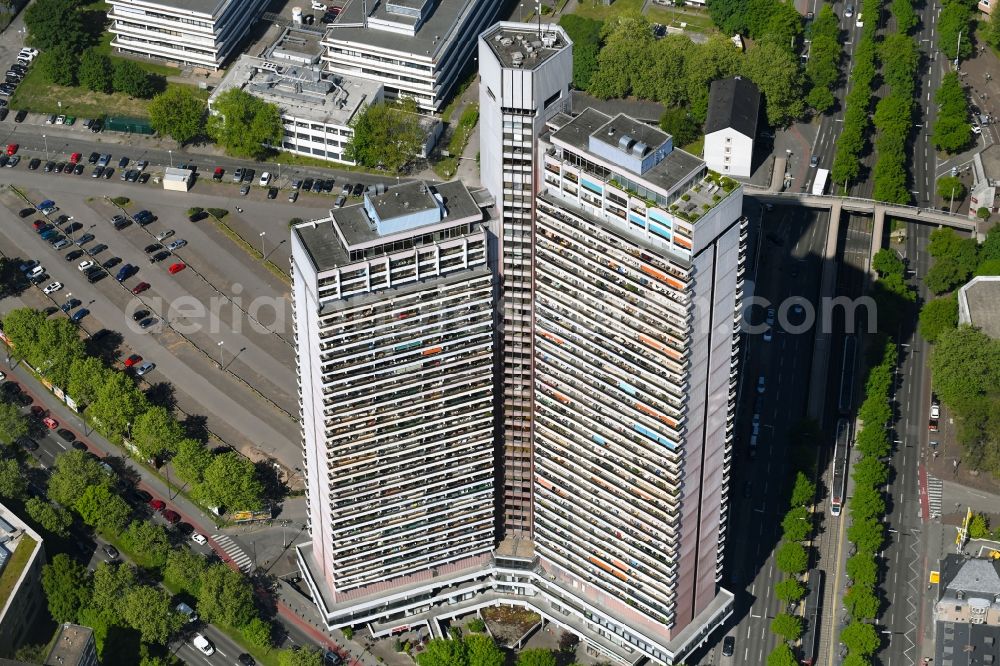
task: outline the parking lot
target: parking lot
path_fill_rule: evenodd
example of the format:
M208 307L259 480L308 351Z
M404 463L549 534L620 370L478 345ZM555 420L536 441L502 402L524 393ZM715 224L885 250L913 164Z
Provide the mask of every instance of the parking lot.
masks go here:
M24 294L21 300L34 307L54 307L76 298L89 312L79 323L91 333L105 327L122 333L119 361L135 353L157 364L142 380L171 386L178 407L186 413L205 415L210 431L254 457L274 456L290 470L299 465L298 428L287 413L297 414L290 308L286 284L224 235L211 220L188 222L187 209L193 206L225 208L233 212L225 220L244 237L263 242L270 259L280 266L288 266L288 205L260 198L234 200L232 183L212 183L196 195L164 191L153 185L26 170L23 163L14 169L0 169L0 182L15 183L33 203L52 198L59 209L49 217L73 216L61 226L75 230L65 235L71 243L84 233L96 236L80 250L74 244L56 251L33 230L32 222L44 216L16 217L26 202L9 190L0 195L9 222L0 233L0 249L5 255L41 261L51 279L64 285L59 291L44 296L45 281ZM89 256L66 256L101 244L109 246L92 258L101 265L117 257L106 277L91 284L77 266ZM174 231L163 243L182 239L187 243L156 264L145 250L156 242L156 235ZM145 208L157 217L147 225L131 224L117 231L110 221L115 214L133 214ZM158 321L142 330L131 316L140 308ZM121 284L114 279L119 266L132 263L139 270ZM295 215L323 215L327 209L295 206ZM125 195L132 201L120 210L109 199ZM151 286L137 296L130 291L142 281ZM186 267L173 275L167 268L181 262Z

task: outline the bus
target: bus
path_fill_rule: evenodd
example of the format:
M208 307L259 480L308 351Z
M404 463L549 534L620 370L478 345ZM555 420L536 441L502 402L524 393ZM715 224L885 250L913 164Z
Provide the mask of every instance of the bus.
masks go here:
M833 462L833 473L832 477L830 511L833 516L839 516L846 501L846 497L848 470L848 464L850 452L850 422L846 419L842 418L837 421L835 446Z
M818 638L822 614L821 609L823 596L824 576L824 571L817 569L810 571L808 590L805 602L804 612L805 626L801 639L802 656L800 662L804 666L814 666L817 661Z

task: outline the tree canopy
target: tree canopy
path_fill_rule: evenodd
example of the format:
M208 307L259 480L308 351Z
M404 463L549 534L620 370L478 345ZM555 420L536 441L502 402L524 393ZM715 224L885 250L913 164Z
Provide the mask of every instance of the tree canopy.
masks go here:
M207 134L231 156L261 160L268 156L276 147L280 146L284 131L279 108L238 88L233 88L218 95L206 124Z
M92 37L86 29L83 17L78 9L80 3L76 0L35 0L25 9L24 20L29 36L30 43L44 52L63 46L79 53L91 42Z
M580 90L585 90L589 89L592 76L597 67L598 54L601 46L602 22L572 14L565 14L559 19L559 24L567 33L573 44L573 87Z
M391 172L396 172L418 156L424 141L424 133L412 106L408 109L406 104L385 102L370 105L354 119L352 126L354 135L346 151L350 158L362 165L371 168L383 168Z
M76 623L81 610L90 598L90 574L84 566L76 562L65 553L58 553L52 557L51 561L42 567L42 587L46 596L50 613L53 619L61 623L67 622Z
M6 402L0 402L0 444L5 445L9 445L14 442L18 438L28 434L29 428L27 417L23 414L17 406Z
M82 451L71 449L58 455L55 460L55 469L50 476L47 493L50 499L66 507L74 507L78 501L90 487L107 485L111 482L97 461L86 456Z
M184 144L203 134L205 127L206 104L193 90L186 86L171 86L151 100L149 107L150 121L154 129L161 134L169 136L179 143Z
M223 506L231 510L257 510L263 506L263 485L257 477L256 469L250 460L236 452L227 452L214 456L204 472L204 481L199 491L203 499L213 506Z
M932 139L936 148L950 153L960 152L971 143L972 135L969 119L969 109L967 96L957 72L949 71L943 75L940 85L933 93L938 109L932 132ZM950 195L950 191L942 190L939 184L938 192L942 197ZM956 199L961 196L956 194Z

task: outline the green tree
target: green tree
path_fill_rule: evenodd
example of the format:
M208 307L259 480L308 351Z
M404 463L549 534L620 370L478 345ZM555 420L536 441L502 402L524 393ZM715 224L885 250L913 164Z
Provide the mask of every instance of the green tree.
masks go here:
M91 594L91 581L89 573L85 567L77 563L64 553L55 554L50 563L42 567L42 587L47 598L50 614L56 622L63 623L68 622L75 623L81 610L88 601Z
M217 96L206 124L206 130L209 136L232 156L261 160L268 156L276 146L280 146L284 131L278 107L253 96L239 88L233 88Z
M846 565L846 570L847 574L856 586L874 587L877 581L878 571L878 566L874 559L868 554L859 552L848 558Z
M424 140L424 134L420 126L418 116L399 104L386 102L370 105L360 114L356 115L352 125L354 135L346 149L350 158L362 165L371 168L379 167L396 173L418 155Z
M168 593L160 588L146 585L140 585L129 590L122 600L122 616L127 625L139 632L142 641L146 643L164 645L172 633L180 629L184 622L183 616L174 610Z
M806 592L805 586L795 578L786 578L775 584L774 589L776 597L782 602L786 604L797 602L805 596Z
M79 4L76 0L35 0L24 11L24 21L29 33L30 43L44 52L48 52L59 47L67 47L78 53L92 40L86 29L82 15L77 9Z
M556 666L555 656L551 650L540 648L532 648L530 649L522 650L518 656L517 662L517 666Z
M632 94L649 99L651 92L646 84L649 79L644 77L640 68L634 66L635 62L653 62L653 38L648 19L636 12L626 12L604 23L603 31L604 44L598 56L598 70L592 74L588 90L592 95L604 99L625 97Z
M854 653L848 653L841 663L841 666L872 666L871 661L864 656Z
M701 126L685 109L677 107L668 107L660 117L659 124L664 131L673 136L675 146L683 146L691 143L698 139L701 134Z
M267 650L273 646L272 633L272 625L257 616L248 623L241 628L241 632L247 641L256 647Z
M804 628L804 624L801 617L782 612L777 614L772 621L770 627L772 632L788 641L795 641L800 637Z
M938 19L938 47L950 61L958 57L965 59L972 54L973 45L971 25L972 12L969 4L960 0L953 0L943 3ZM959 39L960 31L965 39Z
M783 126L802 116L805 110L804 96L802 90L802 80L797 56L778 44L764 42L746 52L741 69L743 74L757 85L765 99L767 117L770 124Z
M441 639L432 639L425 647L424 651L418 654L416 658L418 666L469 666L465 652L465 643L457 640Z
M281 651L278 655L278 666L323 666L323 652L316 647L308 646L296 651L290 649Z
M182 439L177 445L177 451L173 457L171 463L178 477L189 484L196 486L202 483L205 471L212 462L213 454L199 441L192 439Z
M787 642L782 642L767 656L767 666L798 666L799 663Z
M1000 48L1000 14L990 11L988 27L985 33L985 37L988 44L995 49Z
M796 473L796 476L790 500L793 507L806 506L811 505L817 491L815 485L802 471Z
M15 660L31 664L41 664L45 661L49 651L47 645L43 644L27 644L19 647L14 656Z
M112 86L115 92L119 92L135 98L148 99L152 97L155 92L155 87L151 76L138 64L130 60L121 59L114 62L112 76Z
M879 458L888 455L890 449L890 445L884 429L879 427L865 427L858 433L855 444L855 448L864 455Z
M974 539L985 539L990 537L990 529L988 519L983 513L976 513L970 522L968 530L969 532L969 536Z
M231 627L241 627L247 624L255 615L254 597L251 585L246 578L223 563L218 563L208 567L201 577L201 585L197 597L199 610L205 621L213 623L220 622Z
M155 457L166 451L174 451L184 435L183 428L168 410L160 406L154 406L146 410L135 419L131 431L131 443L138 448L140 457L145 460Z
M946 201L961 201L964 197L967 191L963 182L957 177L946 175L937 179L937 193Z
M876 518L861 520L854 520L848 528L846 533L848 540L855 544L858 552L871 557L880 549L884 541L884 525Z
M855 652L864 656L873 655L881 643L873 625L860 622L855 620L842 630L840 637L841 640L850 652Z
M206 104L189 86L171 86L164 92L154 97L149 105L148 111L153 128L162 135L168 135L180 144L185 144L204 133Z
M871 587L854 584L844 596L843 600L845 605L850 613L852 618L856 620L873 620L877 617L879 608L879 602Z
M106 484L87 486L73 506L86 524L109 533L118 533L125 527L131 514L131 507L119 496L111 492Z
M573 87L579 90L587 90L594 72L597 68L598 59L601 43L602 22L572 14L564 14L559 21L559 25L565 29L573 44Z
M876 457L864 456L854 466L852 475L857 485L872 488L876 488L885 484L888 478L889 471L887 465Z
M77 76L80 85L92 91L110 94L113 90L113 67L110 58L96 49L92 48L84 51L80 58Z
M72 523L72 516L66 509L36 497L31 497L25 503L25 508L28 516L45 530L59 537L66 538L69 534L69 528Z
M208 567L206 559L202 556L189 549L169 549L163 571L164 580L169 581L189 594L197 598L200 588L202 576Z
M116 564L101 562L94 570L92 588L93 592L89 605L94 609L111 625L118 625L124 623L122 600L133 589L138 586L136 571L130 566L126 564Z
M920 310L919 321L919 330L921 335L930 342L935 343L944 332L954 330L958 324L958 304L956 295L952 294L947 296L934 299L926 302Z
M505 656L496 644L492 637L481 633L468 634L463 639L467 661L467 666L504 666Z
M90 459L82 451L72 449L58 455L55 460L55 469L50 476L47 492L49 499L66 507L74 507L88 487L105 485L109 484L109 477L104 472L97 461Z
M236 452L227 452L215 456L205 470L203 483L199 491L203 499L213 506L223 506L233 510L256 510L262 507L263 486L257 477L255 467L250 460Z
M105 384L101 386L94 401L88 408L87 413L94 419L97 430L112 442L120 442L130 426L149 407L145 396L136 386L132 379L123 373L107 373Z
M872 257L872 268L882 277L889 275L903 275L905 270L903 262L894 250L886 249L881 249Z
M19 438L28 434L29 428L27 417L22 413L18 407L10 403L0 402L0 445L9 445Z
M4 459L0 461L0 497L7 499L20 499L24 496L27 486L26 480L16 459Z
M905 34L910 32L916 25L918 21L917 16L913 8L911 0L892 0L891 7L892 13L896 20L896 27L899 32Z
M77 403L85 405L95 400L99 390L106 382L107 376L112 371L106 368L99 357L85 356L74 360L70 366L66 388L68 393Z
M885 500L882 492L869 486L855 485L854 494L851 498L849 505L852 518L856 520L863 520L871 518L879 518L885 514Z
M778 549L775 554L775 564L778 569L784 573L791 575L802 573L807 569L808 557L806 550L801 544L794 542L784 542Z
M782 522L782 526L784 534L784 538L788 541L798 542L803 541L808 537L811 530L810 516L808 510L804 507L794 507L787 513Z
M161 526L145 520L135 520L130 523L121 537L123 545L131 551L139 562L145 566L157 568L163 567L166 562L170 548L169 538L165 529Z
M78 60L76 54L66 46L57 46L50 50L43 51L38 57L35 65L48 82L62 86L72 86L76 84Z
M943 402L951 406L963 405L993 389L1000 383L1000 345L972 326L963 325L953 330L943 332L939 337L931 357L931 367L937 392Z
M1000 260L1000 224L996 224L988 231L985 239L979 249L979 253L980 261Z

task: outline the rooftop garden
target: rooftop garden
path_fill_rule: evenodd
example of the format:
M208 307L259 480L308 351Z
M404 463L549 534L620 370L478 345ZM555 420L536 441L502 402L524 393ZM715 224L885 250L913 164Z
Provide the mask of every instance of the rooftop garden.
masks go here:
M35 548L37 542L27 534L22 534L17 547L9 559L0 576L0 609L5 606L13 589L21 575Z

